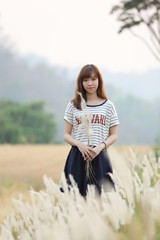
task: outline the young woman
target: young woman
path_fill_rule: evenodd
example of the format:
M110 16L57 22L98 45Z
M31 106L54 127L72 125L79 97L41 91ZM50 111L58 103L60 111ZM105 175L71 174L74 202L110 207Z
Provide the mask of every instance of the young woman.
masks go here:
M77 79L77 83L76 87L75 96L68 104L65 111L64 118L65 122L64 129L64 140L71 145L71 149L66 160L64 171L67 182L69 187L71 186L71 183L69 175L71 174L76 182L80 193L82 196L86 197L87 193L87 188L89 184L93 184L99 195L101 194L101 189L102 185L109 186L109 185L115 190L114 183L108 173L112 173L112 168L107 150L108 147L114 143L117 139L117 125L120 124L118 118L116 110L113 102L107 99L103 86L103 80L101 75L98 69L95 65L91 64L87 64L81 69ZM86 102L86 107L88 112L92 113L92 117L91 124L93 132L91 136L90 142L90 146L88 146L88 140L86 134L80 131L80 127L81 123L80 116L82 112L81 107L81 100L80 96L77 92L81 92L82 95ZM90 178L91 179L86 178L86 161L91 161L94 177ZM59 188L64 193L63 187Z

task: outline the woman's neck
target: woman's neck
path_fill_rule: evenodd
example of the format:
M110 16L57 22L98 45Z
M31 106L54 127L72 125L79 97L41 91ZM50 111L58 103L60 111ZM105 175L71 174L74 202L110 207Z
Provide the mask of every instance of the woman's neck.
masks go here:
M87 94L87 103L92 103L93 101L93 103L100 100L100 99L97 95L97 93L92 93L94 94Z
M98 98L97 93L88 94L87 92L87 96L86 94L87 98L87 100L91 101L97 99Z

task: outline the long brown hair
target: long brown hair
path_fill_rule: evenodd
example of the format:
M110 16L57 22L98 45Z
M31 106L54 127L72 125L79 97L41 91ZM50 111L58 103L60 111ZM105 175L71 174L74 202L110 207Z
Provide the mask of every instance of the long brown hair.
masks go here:
M79 73L78 77L77 78L76 88L75 93L75 97L70 101L74 103L74 105L77 109L81 109L80 102L81 102L80 95L76 92L81 92L84 99L87 101L86 91L85 90L82 83L84 78L90 78L92 75L93 73L98 79L98 83L97 96L103 99L107 99L103 85L103 80L101 74L99 70L95 65L91 64L86 64L88 65L83 66Z

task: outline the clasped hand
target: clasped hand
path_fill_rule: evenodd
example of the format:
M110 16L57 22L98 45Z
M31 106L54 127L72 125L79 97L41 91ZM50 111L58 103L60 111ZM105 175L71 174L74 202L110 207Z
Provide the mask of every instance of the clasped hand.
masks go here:
M92 161L101 151L102 150L100 146L97 146L93 148L93 147L94 146L90 147L80 142L77 147L78 147L79 151L81 152L84 159L85 160Z

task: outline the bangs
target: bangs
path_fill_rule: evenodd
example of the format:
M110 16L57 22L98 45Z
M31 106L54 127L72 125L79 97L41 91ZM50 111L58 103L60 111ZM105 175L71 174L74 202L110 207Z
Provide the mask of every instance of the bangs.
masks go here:
M93 76L98 77L97 73L96 73L95 69L90 66L88 68L87 66L85 70L84 68L84 71L81 76L82 79L87 78L89 78Z

